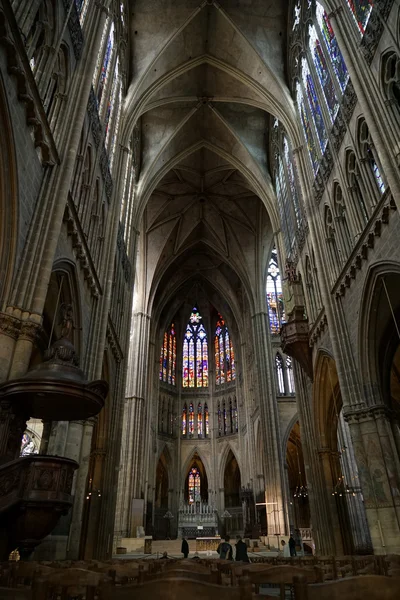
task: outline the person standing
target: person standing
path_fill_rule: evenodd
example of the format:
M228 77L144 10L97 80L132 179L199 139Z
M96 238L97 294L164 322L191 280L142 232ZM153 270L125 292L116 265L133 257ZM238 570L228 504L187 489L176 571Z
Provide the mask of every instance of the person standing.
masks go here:
M183 554L185 559L188 558L189 552L189 546L187 541L184 537L182 540L181 551Z
M292 535L291 535L289 539L289 542L290 556L293 557L297 556L296 547L296 543Z
M241 561L249 563L249 559L247 551L247 546L240 536L238 536L238 540L236 544L236 555L235 560L237 561Z
M230 539L227 535L224 542L218 546L217 552L219 553L221 559L232 560L233 560L233 551L232 547L229 543Z
M290 549L288 544L283 540L281 540L281 550L284 558L286 558L290 557Z

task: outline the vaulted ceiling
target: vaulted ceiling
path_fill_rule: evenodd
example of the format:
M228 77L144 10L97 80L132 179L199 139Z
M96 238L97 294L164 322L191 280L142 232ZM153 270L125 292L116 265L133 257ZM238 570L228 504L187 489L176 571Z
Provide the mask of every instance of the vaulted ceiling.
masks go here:
M260 255L260 238L279 229L276 200L268 168L267 151L271 114L283 121L292 139L297 137L297 129L293 104L285 79L286 36L288 3L263 0L151 0L138 0L133 3L131 18L131 81L125 105L125 126L127 139L138 120L141 128L141 164L137 190L136 225L146 236L146 271L145 296L150 304L161 306L196 274L230 299L232 310L237 294L237 281L253 296L259 295Z

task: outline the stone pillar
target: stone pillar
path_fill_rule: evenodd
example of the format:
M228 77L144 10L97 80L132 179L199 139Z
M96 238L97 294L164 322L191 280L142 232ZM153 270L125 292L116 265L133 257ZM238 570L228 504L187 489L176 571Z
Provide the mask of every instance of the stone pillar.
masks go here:
M375 554L400 553L400 491L398 457L395 453L390 425L383 406L376 406L358 411L346 411L344 418L348 421L363 494L365 510Z
M279 432L278 408L274 385L271 378L272 364L271 352L267 312L262 311L252 316L255 345L258 370L259 392L260 396L259 401L261 418L262 436L264 451L266 506L268 535L283 535L287 534L288 529L285 517L286 511L284 507L285 497L284 488L283 465L281 453L281 442Z
M296 379L296 400L299 413L299 418L301 433L301 438L309 498L311 519L316 550L316 554L323 555L332 555L336 553L335 541L327 488L324 481L322 466L316 451L318 447L314 427L310 394L311 390L311 383L301 368L294 364Z
M131 536L135 537L136 531L131 530L131 505L133 499L143 498L144 486L144 470L145 446L151 446L147 428L151 419L145 420L146 413L144 400L147 380L147 373L150 317L142 312L138 312L133 315L131 330L131 335L128 365L128 373L123 430L124 434L121 461L122 468L120 472L119 487L121 529Z
M79 458L79 468L75 476L74 489L74 503L72 511L71 525L69 535L67 554L67 558L73 560L77 560L79 556L81 537L82 513L87 491L87 479L89 466L92 436L95 419L93 418L84 422L82 433L82 440Z

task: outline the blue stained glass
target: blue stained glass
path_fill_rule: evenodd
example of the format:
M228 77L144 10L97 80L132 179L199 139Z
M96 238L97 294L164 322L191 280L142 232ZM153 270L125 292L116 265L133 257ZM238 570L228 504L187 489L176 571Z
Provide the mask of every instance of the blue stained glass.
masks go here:
M333 68L342 91L344 91L349 80L349 76L345 62L338 46L337 40L326 13L321 5L318 1L316 4L316 16L323 38L328 50Z
M292 160L288 142L286 136L283 139L283 152L285 159L287 169L290 188L293 203L294 207L297 226L300 226L301 220L301 214L297 189L294 169L294 165Z
M347 0L347 4L358 27L361 35L364 35L373 7L373 0Z
M297 102L303 129L304 134L307 144L308 150L314 173L316 173L318 168L318 157L313 135L305 108L302 90L299 81L296 88L297 96Z
M112 23L108 39L104 58L103 63L101 70L97 96L98 101L98 105L100 106L109 71L111 55L112 53L114 41L114 24Z
M335 90L322 48L318 38L316 29L314 25L309 26L309 45L313 60L324 95L325 100L329 110L329 113L333 123L335 119L339 108L339 103L337 99Z
M302 63L302 78L306 91L311 113L317 133L322 153L324 153L328 140L321 109L317 96L312 78L307 61L304 57Z

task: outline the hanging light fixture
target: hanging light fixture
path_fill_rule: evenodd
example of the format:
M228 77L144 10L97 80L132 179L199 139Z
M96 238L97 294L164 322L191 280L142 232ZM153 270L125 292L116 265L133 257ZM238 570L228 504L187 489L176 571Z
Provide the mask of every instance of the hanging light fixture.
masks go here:
M295 489L295 491L293 495L294 498L304 498L308 497L308 491L307 486L302 485L302 473L300 465L300 461L299 456L297 444L296 445L297 462L298 470L298 475L299 477L298 484Z

